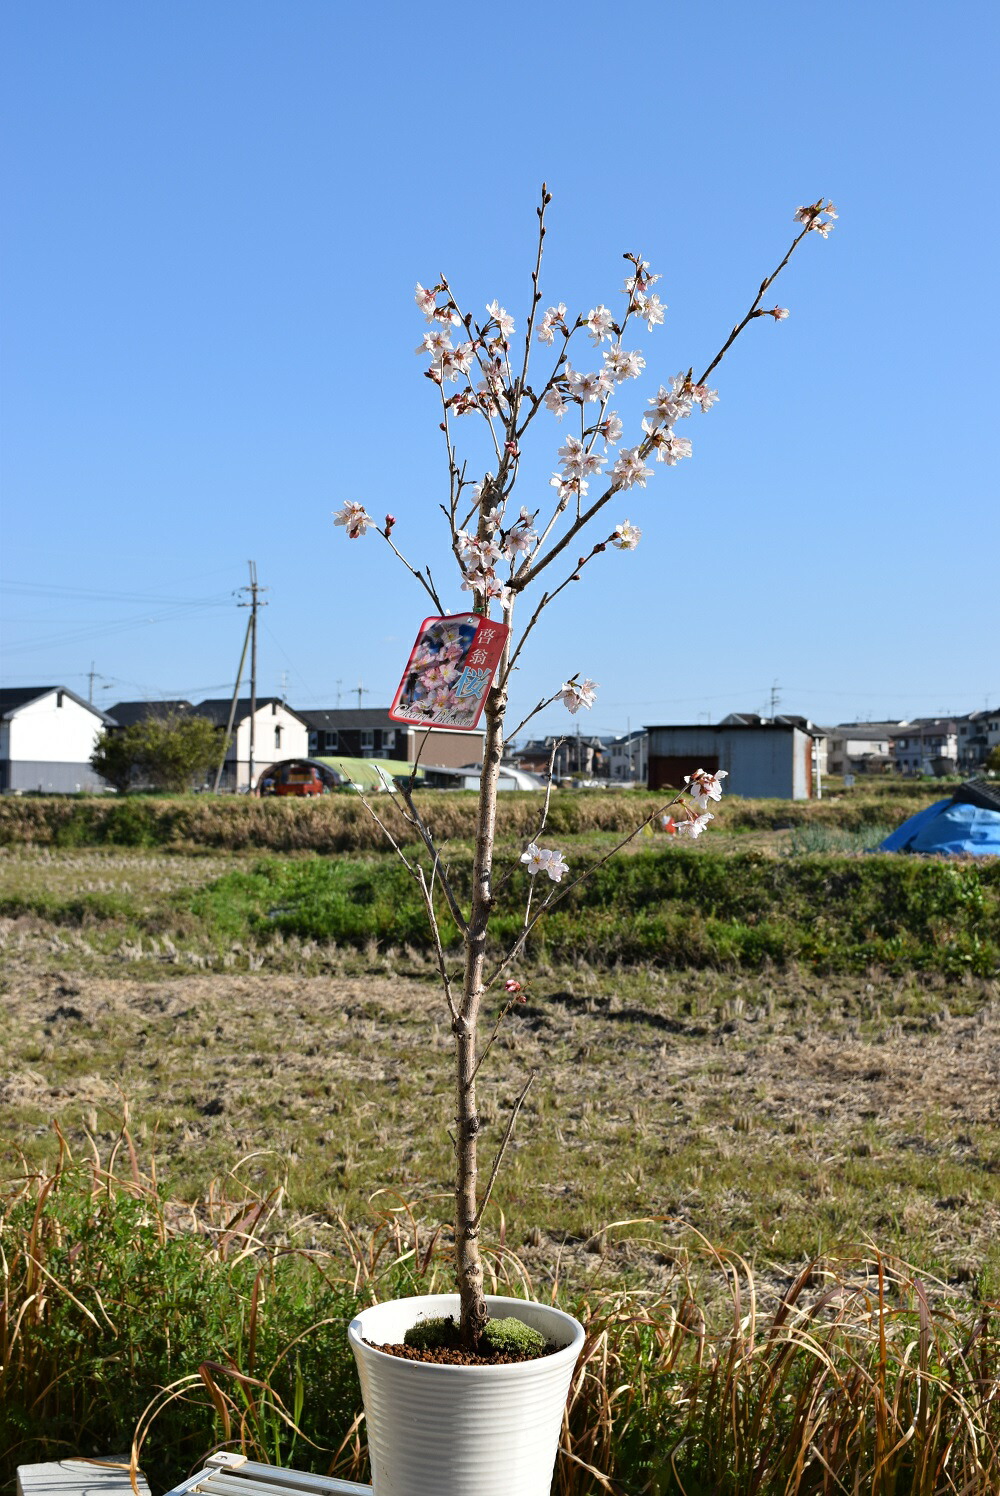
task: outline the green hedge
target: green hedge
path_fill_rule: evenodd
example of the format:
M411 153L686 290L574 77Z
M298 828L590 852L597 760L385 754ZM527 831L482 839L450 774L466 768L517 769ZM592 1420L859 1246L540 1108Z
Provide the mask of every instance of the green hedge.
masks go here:
M869 964L988 975L1000 970L1000 862L950 862L893 856L773 858L754 852L731 854L684 850L672 845L608 861L546 914L530 939L529 953L563 959L581 957L595 965L644 961L671 967L760 967L763 963L799 961L827 971L863 971ZM390 859L266 861L229 873L197 893L182 895L200 919L230 940L250 935L265 943L271 932L345 945L428 946L429 938L418 888L402 866ZM502 888L490 928L496 945L511 941L520 927L527 876L520 868ZM465 852L449 863L449 874L461 895L467 896L472 863ZM453 947L459 940L454 923L441 911L442 938ZM540 876L537 895L553 888Z

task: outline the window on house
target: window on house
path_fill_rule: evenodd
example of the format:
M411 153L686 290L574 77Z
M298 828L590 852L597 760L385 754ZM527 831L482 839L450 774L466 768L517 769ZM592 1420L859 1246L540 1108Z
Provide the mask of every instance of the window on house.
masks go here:
M314 755L318 750L318 742L319 734L314 731L310 731L308 739L308 746L310 755Z
M370 749L374 748L374 730L362 730L360 736L362 750L366 748Z
M282 727L279 725L274 728L274 745L277 750L281 747L282 731Z
M338 734L335 730L325 732L325 747L327 752L336 751L338 747Z
M394 730L388 730L383 732L382 737L382 743L384 748L388 750L394 750L396 745L396 734Z

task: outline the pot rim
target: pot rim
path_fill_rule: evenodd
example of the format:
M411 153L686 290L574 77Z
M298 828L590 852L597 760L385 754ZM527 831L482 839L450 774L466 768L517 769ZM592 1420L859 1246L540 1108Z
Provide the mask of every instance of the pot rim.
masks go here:
M552 1354L525 1361L495 1365L464 1366L411 1360L391 1355L362 1337L361 1321L364 1314L384 1306L410 1304L417 1311L420 1306L433 1306L436 1312L459 1307L460 1297L456 1292L442 1294L420 1295L384 1300L364 1308L353 1318L348 1327L348 1341L356 1353L376 1356L397 1366L418 1368L416 1373L475 1375L494 1377L523 1375L533 1368L544 1367L551 1368L563 1360L577 1361L585 1340L585 1331L581 1322L565 1311L539 1301L486 1294L486 1302L492 1313L507 1313L517 1318L517 1309L528 1306L550 1317L571 1333L571 1339Z

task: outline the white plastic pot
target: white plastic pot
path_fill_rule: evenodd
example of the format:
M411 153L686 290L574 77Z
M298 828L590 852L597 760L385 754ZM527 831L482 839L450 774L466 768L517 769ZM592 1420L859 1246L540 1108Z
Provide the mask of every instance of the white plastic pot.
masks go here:
M584 1342L584 1329L576 1319L554 1308L513 1298L486 1296L491 1317L513 1315L561 1347L555 1354L516 1364L470 1367L410 1361L377 1350L376 1345L399 1343L418 1319L460 1314L458 1295L427 1295L382 1303L361 1312L349 1325L349 1341L357 1361L363 1396L375 1496L548 1496L571 1376Z

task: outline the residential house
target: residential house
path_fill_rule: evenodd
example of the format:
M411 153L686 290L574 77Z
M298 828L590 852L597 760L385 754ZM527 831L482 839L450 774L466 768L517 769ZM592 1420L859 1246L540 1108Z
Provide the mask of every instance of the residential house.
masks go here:
M309 730L302 716L276 697L257 698L255 712L252 717L249 697L237 700L232 738L227 749L220 786L228 790L243 791L255 788L262 773L278 761L295 758L307 758L309 751ZM190 714L205 717L224 730L232 707L232 698L205 700L192 708ZM251 721L253 725L253 774L250 769Z
M1000 707L992 709L981 709L956 719L958 739L957 748L959 771L964 773L982 771L991 751L1000 744Z
M36 791L61 793L104 790L108 788L91 767L89 761L101 732L112 724L108 715L63 686L0 688L0 792Z
M552 763L554 779L575 778L587 779L608 778L608 751L605 742L599 737L574 734L566 737L549 736L543 739L530 740L514 756L517 766L529 772L547 775Z
M421 766L461 767L482 762L484 730L462 731L435 728L431 729L396 722L388 716L388 709L372 708L302 709L298 715L308 730L308 755L315 758L343 756L357 758L391 758L413 764L419 752Z
M893 740L891 748L894 768L902 774L939 776L955 773L958 768L958 722L953 718L919 718L902 725Z
M684 779L702 768L708 772L727 771L725 790L741 796L779 798L798 800L817 797L820 787L815 761L814 742L823 732L802 719L757 717L753 714L733 714L719 724L649 726L648 787L653 790L683 787Z
M855 722L843 723L827 729L827 771L834 775L883 773L893 768L891 748L892 740L906 724L901 722Z
M606 747L606 755L609 779L613 783L634 783L645 785L648 777L648 734L645 729L638 729L608 740Z

